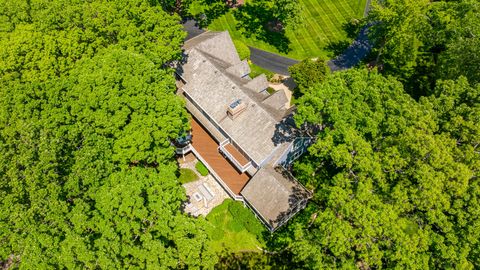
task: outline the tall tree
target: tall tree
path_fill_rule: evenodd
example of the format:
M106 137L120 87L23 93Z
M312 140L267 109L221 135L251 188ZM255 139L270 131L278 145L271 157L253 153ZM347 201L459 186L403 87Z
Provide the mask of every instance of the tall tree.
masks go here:
M479 119L477 87L470 87L464 78L457 82L448 81L440 83L436 90L437 95L417 102L404 92L402 84L391 77L386 78L376 73L363 70L352 70L331 75L325 81L312 87L298 102L297 124L309 123L321 129L316 142L309 150L309 154L294 165L297 178L315 190L313 210L280 233L276 241L280 250L286 249L293 254L293 261L308 268L398 268L421 269L440 267L472 269L478 267L479 235L479 180L478 129L472 124ZM458 110L450 110L458 105Z
M177 22L178 18L167 14L147 1L38 1L21 1L17 7L8 1L5 9L1 9L0 62L0 180L0 261L23 268L101 268L105 269L146 268L212 268L217 257L206 248L207 236L204 220L187 217L180 210L186 194L177 179L177 169L170 141L187 128L187 115L182 102L174 93L175 88L173 72L164 65L180 56L180 47L184 34Z
M473 84L479 82L479 66L480 66L478 37L480 33L480 6L476 0L444 1L417 1L404 0L400 1L375 1L367 20L371 24L369 35L375 44L374 52L378 65L383 66L384 73L395 76L404 83L408 92L416 98L432 93L437 79L455 79L463 75Z
M427 20L426 13L430 2L426 0L417 1L411 0L403 0L399 1L389 0L385 1L373 1L368 20L373 24L370 28L369 35L372 40L376 45L374 52L375 53L377 62L382 64L387 74L397 75L403 79L410 77L423 56L421 52L424 40L423 34L430 30Z

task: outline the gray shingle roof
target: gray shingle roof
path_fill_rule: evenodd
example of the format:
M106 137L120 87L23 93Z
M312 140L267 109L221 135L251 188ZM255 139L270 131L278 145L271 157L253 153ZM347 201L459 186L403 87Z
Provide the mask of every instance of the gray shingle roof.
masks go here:
M183 90L228 134L258 165L273 152L276 146L272 139L276 126L277 121L263 108L243 90L241 85L237 84L233 81L224 73L215 66L206 56L196 49L191 49L188 53L188 62L183 65L183 73L187 82ZM247 109L234 119L227 116L227 109L229 105L238 99L247 104Z
M263 101L263 103L277 110L282 110L286 108L286 105L288 101L288 99L286 95L284 90L279 90L277 91L268 97Z
M187 82L183 89L232 139L256 164L261 164L278 146L272 139L274 135L278 121L282 119L285 114L286 110L278 110L261 102L266 98L258 91L265 89L268 83L264 74L254 79L240 77L249 68L247 61L241 61L228 32L208 32L187 41L184 47L186 51L186 61L182 66L181 75ZM227 116L227 109L230 104L239 99L247 105L247 109L234 119ZM243 86L248 85L250 90ZM252 87L256 91L251 91Z
M227 31L222 32L207 32L185 42L184 49L187 51L193 48L212 55L231 65L234 65L241 62L240 58L232 41Z
M258 165L263 165L242 190L241 194L269 226L272 230L284 223L304 205L311 194L288 173L274 169L275 163L284 152L288 150L297 135L292 130L292 125L284 115L290 114L293 108L285 109L287 99L284 92L280 91L270 96L264 91L269 85L265 75L261 75L253 79L240 77L249 71L248 63L240 60L228 32L207 32L186 42L184 47L186 54L182 65L177 66L177 73L187 82L183 87L184 92L207 114L211 122L215 123ZM227 116L227 107L239 98L248 108L233 119Z
M242 77L249 74L250 72L250 68L246 59L226 69L226 72L239 77Z
M259 170L248 183L240 193L248 202L262 217L270 226L273 229L279 226L290 218L294 214L303 207L307 199L312 196L308 191L293 178L289 173L278 168L275 169L269 165Z
M244 86L247 88L252 90L257 93L262 91L268 88L268 81L264 73L260 75L247 82Z

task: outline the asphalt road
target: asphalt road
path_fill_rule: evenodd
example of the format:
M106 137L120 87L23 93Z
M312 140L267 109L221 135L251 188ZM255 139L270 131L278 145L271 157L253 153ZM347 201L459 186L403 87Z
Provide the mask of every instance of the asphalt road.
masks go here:
M288 67L297 63L298 63L298 60L293 59L285 57L258 49L257 48L249 47L251 54L250 59L254 64L259 66L272 72L284 75L289 75Z
M372 48L372 44L369 40L367 34L368 30L368 26L365 26L360 32L358 36L354 41L343 53L332 60L328 61L328 65L332 71L337 71L341 70L348 69L357 65L362 60L366 57Z
M187 36L185 40L188 40L194 37L199 35L204 32L206 31L200 28L199 28L194 20L189 19L189 20L184 21L182 24L184 28L184 29L187 33Z
M364 27L360 32L359 35L349 47L340 55L328 62L329 67L333 71L348 69L358 64L370 52L372 45L369 41L367 35L368 27ZM297 63L298 63L298 60L293 59L282 56L259 49L253 47L249 47L251 54L250 59L254 64L259 66L272 72L288 76L289 74L288 67ZM188 33L186 40L190 39L206 31L199 28L194 20L186 20L183 24L184 30Z

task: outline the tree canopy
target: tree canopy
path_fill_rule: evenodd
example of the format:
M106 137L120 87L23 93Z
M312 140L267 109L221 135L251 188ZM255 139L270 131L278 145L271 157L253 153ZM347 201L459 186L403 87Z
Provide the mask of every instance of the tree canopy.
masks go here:
M479 267L480 236L479 232L480 186L479 176L480 160L478 150L480 134L478 124L480 117L479 86L470 86L464 77L454 81L440 81L435 89L435 94L418 102L405 93L402 84L393 78L364 70L351 70L330 75L325 81L310 88L298 101L298 112L295 117L298 126L308 123L321 129L314 145L309 148L309 154L296 163L294 167L296 177L315 191L314 202L299 220L281 232L276 241L279 246L293 254L292 262L308 268L392 268L396 267L412 269L441 268L454 268L473 269Z
M210 247L212 232L222 231L201 218L191 218L180 211L187 197L178 179L179 173L170 141L188 129L188 116L182 100L175 95L175 78L168 64L181 58L181 46L185 36L178 16L165 13L182 9L181 2L163 1L0 0L0 198L0 266L29 269L60 268L138 269L149 268L176 269L211 269L220 260ZM314 191L314 196L307 208L270 236L264 235L268 248L265 253L246 253L223 257L217 267L236 267L319 269L343 268L480 269L480 94L479 63L480 5L474 0L437 1L376 1L366 21L370 26L370 37L375 44L374 56L377 69L355 69L329 74L324 61L305 60L289 70L300 87L294 117L298 128L315 127L314 143L305 155L292 166L298 180ZM284 31L283 27L295 24L297 1L258 1L248 3L237 12L257 31ZM210 12L214 15L226 8L225 2L207 1L215 4Z
M415 97L431 94L434 88L437 79L455 79L460 76L464 76L473 84L480 82L478 74L480 73L480 61L478 52L480 29L480 6L478 1L472 0L444 1L421 1L405 0L399 1L388 0L384 1L373 1L371 10L367 19L367 23L371 24L369 33L370 37L375 44L374 54L378 65L382 66L386 74L393 75L400 79L405 85L407 91Z
M329 67L327 65L325 60L321 59L316 59L314 60L310 59L306 59L298 63L289 67L289 71L291 76L294 80L298 87L299 92L302 92L312 86L324 80L324 79L330 71Z
M211 268L216 262L216 255L206 248L207 237L205 220L188 217L179 210L186 199L185 191L178 182L178 171L170 141L188 128L188 118L181 99L175 95L175 81L172 70L166 67L169 62L179 58L184 35L176 17L170 15L148 1L52 1L48 0L16 1L3 0L0 9L0 146L0 261L9 262L23 268L99 268L103 269L146 268Z

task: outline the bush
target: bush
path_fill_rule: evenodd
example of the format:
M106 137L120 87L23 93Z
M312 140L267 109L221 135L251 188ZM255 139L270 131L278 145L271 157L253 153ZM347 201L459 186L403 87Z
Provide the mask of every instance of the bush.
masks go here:
M180 174L179 179L178 177L179 182L183 184L195 181L198 179L198 175L192 170L187 168L181 168L180 170Z
M250 58L250 50L246 44L239 40L233 40L233 42L241 60L248 59Z
M202 162L198 161L195 166L196 170L203 176L207 176L209 172L205 165Z
M325 78L330 72L330 70L324 59L318 59L314 60L306 59L294 65L289 67L289 71L296 84L298 85L300 92L305 90L317 83L322 82Z

